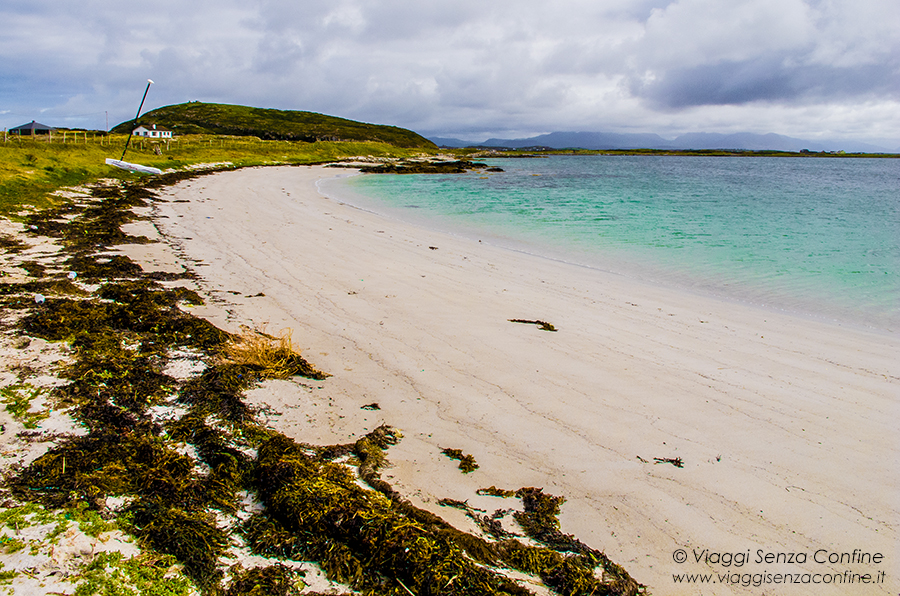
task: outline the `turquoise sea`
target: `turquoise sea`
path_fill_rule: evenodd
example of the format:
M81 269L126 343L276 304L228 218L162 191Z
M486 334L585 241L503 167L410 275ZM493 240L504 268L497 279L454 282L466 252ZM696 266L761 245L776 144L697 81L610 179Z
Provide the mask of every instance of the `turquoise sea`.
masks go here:
M692 291L816 318L894 332L900 325L900 159L644 156L591 156L486 160L505 172L455 175L364 175L338 181L338 193L361 207L426 226L544 256Z

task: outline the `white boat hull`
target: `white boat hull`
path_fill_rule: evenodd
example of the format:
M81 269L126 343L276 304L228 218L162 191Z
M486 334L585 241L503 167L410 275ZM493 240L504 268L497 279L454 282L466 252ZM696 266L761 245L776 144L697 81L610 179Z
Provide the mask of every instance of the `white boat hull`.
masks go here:
M108 158L106 158L105 163L114 167L129 171L152 175L159 175L163 173L160 169L155 168Z

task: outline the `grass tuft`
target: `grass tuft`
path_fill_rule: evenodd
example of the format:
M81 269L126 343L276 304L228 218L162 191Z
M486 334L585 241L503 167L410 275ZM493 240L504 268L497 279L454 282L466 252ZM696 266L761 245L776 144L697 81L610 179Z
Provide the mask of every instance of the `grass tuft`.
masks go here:
M292 341L292 329L284 329L278 337L273 337L263 333L249 330L227 342L223 348L223 356L226 362L253 368L264 379L285 379L298 375L320 380L331 376L317 370L302 357Z

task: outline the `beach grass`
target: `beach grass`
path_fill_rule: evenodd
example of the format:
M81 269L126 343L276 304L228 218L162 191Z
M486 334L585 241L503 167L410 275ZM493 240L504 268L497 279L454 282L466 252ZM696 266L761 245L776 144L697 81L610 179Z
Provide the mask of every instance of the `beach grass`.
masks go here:
M246 329L244 333L226 342L222 350L225 362L233 364L254 367L263 378L270 379L287 379L299 374L311 378L322 379L330 376L313 368L300 356L300 350L292 343L292 329L284 329L277 338L262 332Z

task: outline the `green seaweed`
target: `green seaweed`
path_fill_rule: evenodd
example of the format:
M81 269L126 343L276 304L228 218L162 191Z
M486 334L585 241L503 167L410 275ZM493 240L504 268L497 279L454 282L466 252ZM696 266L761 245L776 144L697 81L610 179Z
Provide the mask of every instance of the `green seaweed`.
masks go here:
M487 535L496 540L503 540L517 535L504 529L501 520L510 512L507 510L496 510L493 514L489 516L482 510L471 507L466 501L461 501L450 499L439 499L438 504L442 506L451 507L461 510Z
M442 453L451 459L458 460L459 462L458 468L464 473L470 473L479 468L479 466L472 455L468 454L464 454L460 449L447 448L442 449Z
M4 526L12 530L49 523L54 519L54 515L44 507L35 502L26 502L24 505L2 509L0 509L0 526Z
M564 497L549 495L543 493L542 489L530 487L517 490L515 495L522 500L524 511L514 513L514 517L522 528L526 535L558 550L578 550L572 547L574 539L571 535L562 534L558 518L561 506L565 501Z
M39 278L46 276L46 266L33 260L29 260L21 263L20 267L25 270L28 275L32 277Z
M147 408L162 402L171 392L176 381L160 372L161 362L159 357L138 350L125 348L120 345L103 345L101 350L97 349L103 336L94 336L76 346L77 360L62 370L62 375L73 381L55 392L66 402L87 408L112 404L140 419L145 418ZM88 426L92 427L90 417L80 416Z
M0 284L0 295L27 294L61 294L79 296L84 296L88 293L74 284L67 278L54 278L20 283L4 283Z
M0 585L6 585L10 583L15 578L20 574L16 570L3 571L4 565L3 563L0 563Z
M82 568L76 578L77 583L74 596L188 596L192 591L188 582L182 577L170 575L170 571L176 561L172 556L156 556L145 554L127 559L119 552L101 552L96 554L90 562Z
M299 535L286 528L277 520L266 514L255 514L242 523L238 530L256 554L283 559L302 560L302 554L305 550L305 537Z
M569 552L578 554L563 558L561 563L540 573L542 579L563 594L607 593L612 594L635 594L641 588L622 567L610 561L605 554L589 547L571 535L561 532L558 517L561 504L566 500L562 497L544 494L542 489L530 487L517 490L515 495L523 500L524 511L513 513L514 517L528 536L545 544L556 552ZM599 580L593 571L600 566L608 580Z
M99 507L107 496L131 494L165 495L171 499L180 499L184 502L198 502L200 489L192 473L193 461L166 446L162 440L147 433L131 432L123 435L115 426L83 436L73 437L44 454L9 482L17 497L39 502L49 507L75 506L80 500Z
M191 507L159 497L138 500L126 510L127 526L133 534L144 541L158 552L171 555L183 565L186 574L202 589L212 590L218 585L224 573L217 568L219 558L224 552L229 542L225 531L217 527L215 516L197 507Z
M7 554L14 553L24 549L26 545L24 541L7 536L0 536L0 552Z
M30 335L53 341L59 341L75 337L82 334L92 335L109 326L109 305L92 301L74 300L63 298L54 299L50 298L40 308L23 318L20 324L23 331Z
M16 419L22 422L26 429L35 429L39 421L49 416L48 411L31 412L32 402L43 394L45 390L26 384L15 384L0 388L0 401L5 404L5 409Z
M232 568L232 580L224 596L299 596L304 585L301 579L303 572L294 570L281 564L276 564L265 567L257 567L246 570L240 567Z
M200 481L200 488L202 499L208 507L228 513L234 513L237 509L237 492L247 485L248 481L247 475L252 463L249 457L232 445L243 441L243 437L228 436L224 431L207 425L203 418L198 418L196 412L191 412L166 426L171 440L192 444L197 450L199 459L209 467L210 471Z
M128 257L123 255L102 255L92 256L72 256L65 262L65 266L74 271L83 279L87 281L93 281L120 278L139 277L142 273L142 268Z
M484 495L502 497L507 498L516 496L516 491L511 490L499 489L493 485L488 488L477 489L476 494L480 495Z
M146 297L124 304L62 298L47 298L46 303L21 320L21 328L28 334L53 341L77 341L84 336L93 336L104 331L113 333L118 332L153 333L154 337L145 338L150 342L159 344L209 348L220 345L228 337L227 333L216 328L210 323L182 312L175 305L163 310L153 303L152 297ZM176 292L168 298L176 302L180 293Z
M400 594L404 585L417 594L439 593L453 583L453 594L496 594L504 580L500 576L475 565L447 535L431 530L380 493L361 489L345 467L316 460L301 446L282 436L275 436L260 447L255 488L265 506L264 516L277 523L272 526L303 537L299 555L319 562L328 577L361 589Z
M95 510L90 509L86 503L82 502L76 504L74 508L68 509L65 514L67 518L77 522L80 530L84 533L95 538L99 537L103 533L118 529L118 525L115 520L106 520Z
M140 219L131 212L133 207L145 206L152 196L149 192L134 185L126 185L125 187L111 186L97 186L92 191L92 195L100 201L79 205L69 203L58 207L31 213L26 218L27 228L31 234L47 236L64 239L68 249L77 256L86 252L95 252L100 248L106 248L121 244L150 242L146 238L130 236L121 230L121 225Z
M17 238L4 234L0 234L0 247L6 254L16 254L27 248L29 246Z

